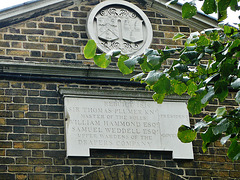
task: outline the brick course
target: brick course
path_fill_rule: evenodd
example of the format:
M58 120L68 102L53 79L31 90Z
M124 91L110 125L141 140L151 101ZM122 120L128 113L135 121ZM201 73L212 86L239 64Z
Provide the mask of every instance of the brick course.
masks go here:
M61 98L57 91L57 87L64 85L60 83L41 83L41 87L39 95L43 92L47 95L47 92L54 93L54 99L57 100L54 105L48 103L49 96L41 97L28 97L29 91L40 88L33 82L22 82L10 81L6 82L4 80L0 82L5 85L4 91L9 91L9 88L17 83L21 83L19 87L25 87L29 84L32 84L34 88L27 88L25 93L21 97L25 103L35 104L35 101L42 103L39 108L39 112L34 112L24 104L19 103L9 104L15 98L15 94L1 97L1 103L5 105L4 107L13 111L9 114L24 110L24 118L16 118L12 116L8 117L2 117L5 119L0 127L1 134L0 139L0 161L4 166L0 172L3 178L9 176L17 178L20 173L24 173L28 179L33 178L33 172L38 173L42 177L46 178L51 176L56 173L64 179L78 175L79 177L84 174L100 168L116 165L131 164L148 165L165 169L179 175L189 178L205 178L210 177L230 179L239 178L239 162L232 162L225 156L227 148L222 146L218 143L215 143L215 146L211 146L206 154L202 154L202 152L195 149L200 149L201 145L201 140L194 141L194 161L188 160L172 160L171 152L145 151L96 150L91 150L91 157L66 157L66 153L64 143L64 133L63 106ZM219 102L214 101L209 105L216 107L220 106ZM232 106L227 98L226 102L221 103L221 105ZM46 117L48 112L54 115L54 119ZM211 113L207 107L203 112L205 115ZM199 119L197 117L191 117L191 121ZM110 86L105 86L105 88L115 88ZM83 85L73 84L74 87ZM8 112L1 109L0 112Z
M64 110L63 100L58 91L58 87L63 86L83 88L112 89L118 88L124 90L126 89L137 90L137 88L94 84L86 85L74 83L70 84L65 83L53 82L15 81L2 79L0 85L0 179L74 179L94 170L115 165L131 164L138 165L147 165L164 169L190 179L239 179L240 162L232 162L226 156L226 152L227 148L218 142L208 148L207 154L203 154L201 150L202 141L198 139L193 143L194 153L194 160L172 160L171 152L149 151L101 150L91 150L91 157L66 157L65 143L64 138ZM1 59L17 62L20 60L24 63L65 64L76 66L77 65L83 66L86 65L95 66L92 60L85 60L82 53L84 45L86 44L88 38L86 32L85 26L87 14L93 6L85 4L81 6L74 6L68 7L55 13L51 13L19 24L1 29L0 36L0 49ZM187 35L194 30L182 24L178 21L170 19L163 15L144 8L144 10L150 19L154 30L153 36L152 48L163 48L167 45L171 47L183 46L184 41L173 42L171 39L176 32L181 32ZM233 92L230 97L224 102L213 101L210 105L203 109L203 112L199 116L191 117L192 124L201 119L204 115L210 114L217 109L220 105L224 105L229 108L233 105L238 106L233 102L234 94ZM112 62L111 66L116 66L116 62ZM77 11L81 8L81 12Z
M15 25L15 27L4 27L0 33L0 37L4 40L0 42L0 53L4 59L10 59L14 61L20 59L24 62L34 62L49 63L51 62L61 64L68 64L72 65L76 64L81 65L89 64L95 66L94 63L90 63L83 58L82 54L83 48L88 39L85 26L86 22L86 18L92 6L85 3L84 5L74 8L66 8L55 13L51 13L44 16L40 17ZM152 48L163 48L167 45L171 47L183 46L184 40L181 40L174 42L170 40L177 32L181 32L187 35L194 30L186 26L175 20L170 19L163 15L144 8L144 11L150 19L154 32L153 31L154 38L152 44ZM111 63L111 66L116 66L116 63ZM81 12L77 11L81 8ZM11 56L19 56L14 58ZM36 57L38 58L31 58Z

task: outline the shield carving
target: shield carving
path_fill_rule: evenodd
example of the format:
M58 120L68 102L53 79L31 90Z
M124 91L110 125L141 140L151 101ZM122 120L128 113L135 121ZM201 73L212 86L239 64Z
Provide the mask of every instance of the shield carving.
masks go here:
M102 17L97 17L97 27L98 37L104 40L111 41L115 40L119 38L119 34L118 21L116 18L106 17L104 17L100 16Z
M125 19L123 20L122 21L122 33L123 39L130 42L135 43L142 41L143 41L143 29L142 20L136 19Z

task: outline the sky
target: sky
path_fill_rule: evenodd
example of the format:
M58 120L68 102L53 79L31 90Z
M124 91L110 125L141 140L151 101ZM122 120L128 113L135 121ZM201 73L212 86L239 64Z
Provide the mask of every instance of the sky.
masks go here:
M0 10L8 7L23 3L31 0L2 0L0 1L4 1L0 3Z
M0 1L4 1L0 3L0 10L5 8L13 6L19 4L29 1L32 1L30 0L2 0ZM232 12L234 11L230 12L229 10L228 15L228 20L227 18L226 22L234 23L232 22L239 23L240 23L240 19L237 17L240 16L240 11L236 12ZM191 0L178 0L183 3ZM217 17L216 13L214 16L214 14L211 16L216 17ZM198 3L200 4L196 4L199 6L201 5L201 2Z
M233 12L235 11L230 10L230 7L227 12L228 12L228 16L226 20L224 22L228 23L232 25L234 24L232 23L236 23L239 24L240 22L239 15L240 17L240 11ZM196 0L195 2L197 6L198 10L198 11L202 12L201 9L200 9L203 3L203 1ZM178 1L182 3L186 2L190 2L193 0L180 0ZM214 14L209 15L215 18L217 18L217 14L216 13L212 13ZM240 6L240 3L239 4Z

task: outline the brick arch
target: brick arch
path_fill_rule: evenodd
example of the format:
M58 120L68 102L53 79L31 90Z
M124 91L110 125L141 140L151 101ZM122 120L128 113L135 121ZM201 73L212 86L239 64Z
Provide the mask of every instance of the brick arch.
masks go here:
M135 165L116 165L118 166L113 166L101 169L91 172L80 178L77 180L120 180L118 179L125 180L185 180L185 178L160 168L156 168L151 166Z

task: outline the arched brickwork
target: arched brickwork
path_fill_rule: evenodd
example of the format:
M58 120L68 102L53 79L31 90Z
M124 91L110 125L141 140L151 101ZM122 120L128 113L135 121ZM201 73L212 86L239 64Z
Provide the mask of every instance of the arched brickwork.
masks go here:
M149 166L137 165L120 165L116 166L113 166L97 170L90 173L78 179L81 180L151 180L185 180L185 178L181 177L163 169L153 167Z

